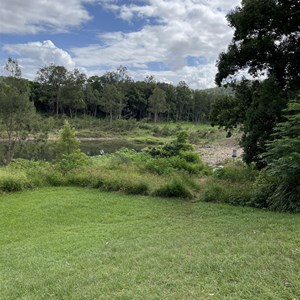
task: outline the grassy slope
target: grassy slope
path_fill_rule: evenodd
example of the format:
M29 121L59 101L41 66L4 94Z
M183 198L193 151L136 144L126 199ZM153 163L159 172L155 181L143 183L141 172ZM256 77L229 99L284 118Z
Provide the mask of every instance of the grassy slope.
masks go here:
M183 299L299 299L300 291L300 216L267 212L253 209L203 203L192 204L176 200L169 200L147 197L136 197L76 188L50 188L0 196L0 299Z

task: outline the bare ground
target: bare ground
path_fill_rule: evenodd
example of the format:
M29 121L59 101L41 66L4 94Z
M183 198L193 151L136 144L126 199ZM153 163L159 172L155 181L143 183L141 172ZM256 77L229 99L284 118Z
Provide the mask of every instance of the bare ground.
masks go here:
M210 144L205 145L201 145L197 147L197 151L201 154L202 160L209 165L217 165L222 163L226 160L228 159L232 159L233 149L237 149L237 159L241 158L241 156L243 152L242 148L240 147L237 139L231 139L229 138L221 141L213 142Z

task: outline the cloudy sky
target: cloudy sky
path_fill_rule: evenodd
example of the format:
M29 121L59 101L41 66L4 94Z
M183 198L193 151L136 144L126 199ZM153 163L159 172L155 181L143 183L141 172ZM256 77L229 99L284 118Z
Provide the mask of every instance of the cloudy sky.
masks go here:
M142 80L147 75L154 75L156 80L169 82L176 84L183 79L193 88L205 88L214 86L215 65L218 54L226 48L232 37L233 31L228 27L225 16L230 10L240 4L240 0L99 0L0 0L0 62L1 66L0 75L4 74L3 66L9 56L17 58L22 68L23 77L34 79L37 69L51 63L64 66L69 69L78 68L88 75L100 75L109 70L113 70L122 65L127 67L130 75L136 80Z

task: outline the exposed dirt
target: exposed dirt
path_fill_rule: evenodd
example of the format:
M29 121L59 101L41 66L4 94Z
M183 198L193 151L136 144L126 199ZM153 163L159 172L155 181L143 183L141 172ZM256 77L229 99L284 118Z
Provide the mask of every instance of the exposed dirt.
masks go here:
M242 148L240 147L237 140L235 139L229 139L231 138L224 140L205 145L197 146L197 150L201 155L204 162L211 166L220 164L224 162L225 160L232 159L233 149L237 150L237 159L241 158L241 156L243 152Z

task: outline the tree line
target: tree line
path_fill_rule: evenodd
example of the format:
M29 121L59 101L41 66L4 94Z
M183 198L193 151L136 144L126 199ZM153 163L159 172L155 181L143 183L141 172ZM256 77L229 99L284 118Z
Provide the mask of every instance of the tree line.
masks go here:
M126 67L121 66L114 71L110 71L100 76L97 75L88 77L77 69L69 71L64 67L52 64L47 66L40 68L34 81L30 81L31 94L30 98L39 112L57 116L62 115L66 115L72 118L81 115L87 115L95 118L100 117L107 117L110 121L121 118L141 120L147 118L156 121L160 120L171 121L182 121L205 122L209 121L210 105L216 99L233 92L224 88L220 88L207 90L192 90L185 81L180 81L176 86L172 84L163 82L157 82L153 76L148 76L142 81L134 81L128 74Z

